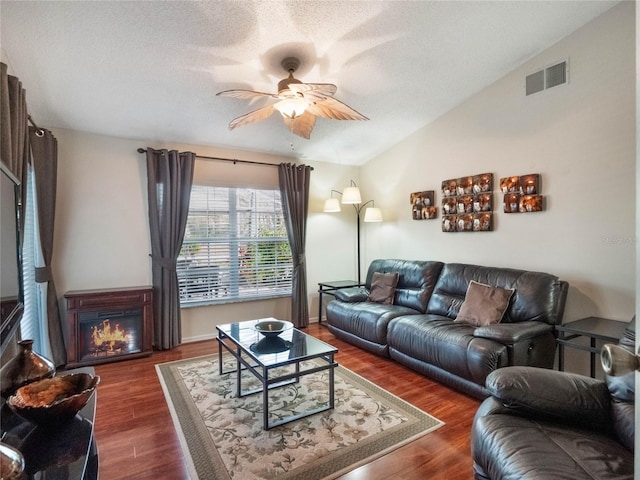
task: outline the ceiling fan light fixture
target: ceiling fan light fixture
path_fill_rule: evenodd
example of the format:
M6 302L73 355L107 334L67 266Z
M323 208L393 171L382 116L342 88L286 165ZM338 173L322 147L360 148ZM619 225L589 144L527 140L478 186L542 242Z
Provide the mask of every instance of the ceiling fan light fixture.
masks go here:
M267 105L233 119L229 124L229 130L269 118L276 110L280 112L287 127L292 133L308 140L318 117L337 120L368 120L368 118L333 97L337 89L336 85L327 83L304 83L292 76L300 64L299 59L290 56L282 61L282 66L289 74L287 78L278 82L278 93L274 94L250 90L236 89L223 91L216 94L240 99L275 98L280 100L276 103Z
M306 110L308 106L308 102L302 98L298 97L291 98L286 98L275 104L274 107L281 113L283 117L292 118L298 117L303 114Z

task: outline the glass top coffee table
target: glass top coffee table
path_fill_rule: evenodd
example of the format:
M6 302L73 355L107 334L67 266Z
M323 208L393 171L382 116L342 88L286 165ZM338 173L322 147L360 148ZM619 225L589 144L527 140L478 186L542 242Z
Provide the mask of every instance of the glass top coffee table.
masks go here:
M257 331L255 326L258 322L276 319L259 319L216 326L217 334L220 374L236 372L237 382L237 397L263 392L263 428L267 430L291 421L334 408L334 370L338 365L333 358L338 349L294 328L289 328L276 336L266 337ZM328 370L328 380L329 402L312 409L271 422L269 418L269 403L268 390L297 382L302 376ZM243 390L241 373L245 370L249 371L262 383L260 388L247 391ZM224 349L236 359L236 370L224 371L222 357ZM319 361L302 363L315 358ZM291 369L279 368L292 365Z

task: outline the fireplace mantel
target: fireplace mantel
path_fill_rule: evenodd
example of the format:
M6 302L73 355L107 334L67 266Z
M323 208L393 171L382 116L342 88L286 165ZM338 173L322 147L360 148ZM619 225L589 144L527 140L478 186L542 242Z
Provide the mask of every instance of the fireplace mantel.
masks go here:
M86 290L70 291L64 294L68 327L67 358L67 368L124 360L151 355L152 351L153 307L153 289L149 286L134 287L94 290ZM129 343L121 342L118 350L101 350L100 353L91 354L92 351L98 352L98 347L86 345L91 341L88 337L88 329L97 330L106 320L109 329L122 326L119 323L127 323L129 330L135 329L134 336L134 348L129 348Z

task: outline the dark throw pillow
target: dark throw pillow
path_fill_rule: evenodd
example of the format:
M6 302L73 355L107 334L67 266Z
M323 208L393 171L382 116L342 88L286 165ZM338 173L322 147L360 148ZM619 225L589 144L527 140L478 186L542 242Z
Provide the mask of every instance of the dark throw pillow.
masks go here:
M393 304L394 300L395 292L398 281L399 275L398 273L386 273L374 272L372 279L370 292L368 297L368 301L376 303L387 304Z
M513 289L505 289L483 284L472 280L469 284L464 301L461 307L455 322L469 324L478 327L499 323L507 309L511 298L515 290Z

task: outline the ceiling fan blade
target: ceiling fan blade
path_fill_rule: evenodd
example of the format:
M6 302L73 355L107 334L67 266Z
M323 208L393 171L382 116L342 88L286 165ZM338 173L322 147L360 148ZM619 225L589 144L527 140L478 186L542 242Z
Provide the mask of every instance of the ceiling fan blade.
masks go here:
M368 120L368 118L345 104L331 97L330 97L323 100L315 102L309 105L307 109L312 114L326 118L340 120Z
M246 90L228 90L216 93L216 96L226 96L234 98L243 99L248 99L252 100L257 98L266 97L272 97L277 98L277 95L266 93L254 91Z
M337 89L336 85L330 84L301 83L297 84L289 84L288 88L295 93L300 93L310 102L318 100L323 100L333 96Z
M316 117L312 114L307 111L306 110L303 114L295 118L283 117L285 123L291 132L306 139L310 139L311 132L315 125Z
M231 121L229 125L229 129L232 130L237 127L264 120L270 116L274 111L273 105L269 105L256 110L241 116Z

